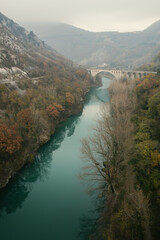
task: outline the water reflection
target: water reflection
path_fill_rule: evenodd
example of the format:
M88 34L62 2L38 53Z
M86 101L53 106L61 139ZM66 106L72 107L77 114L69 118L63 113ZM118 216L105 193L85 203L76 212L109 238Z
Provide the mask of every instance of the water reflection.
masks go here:
M90 213L86 214L88 215L83 215L80 219L80 230L79 235L80 239L86 240L90 239L90 238L94 233L95 235L96 229L98 218L94 218L93 216L93 212Z
M103 196L99 197L98 195L95 200L95 209L91 211L88 211L87 214L82 216L79 221L80 221L80 225L79 238L85 240L100 240L102 239L100 226L99 222L101 221L100 216L105 205L105 197Z
M97 97L100 101L104 102L108 102L109 100L109 95L107 91L107 89L97 89L95 94L96 94Z
M38 154L32 164L30 164L23 168L17 176L11 180L8 186L0 191L0 217L2 217L4 212L5 213L10 214L16 211L17 208L21 208L23 203L28 196L32 189L32 187L33 183L39 180L39 181L43 181L47 178L53 156L52 157L53 151L57 150L61 145L61 144L66 136L68 137L72 136L75 130L75 128L79 121L79 116L74 116L69 119L59 127L53 136L52 136L51 140L40 149Z
M5 189L1 190L0 195L1 237L6 240L15 239L56 239L61 240L68 239L73 240L81 238L82 239L88 239L88 236L92 236L96 226L98 212L94 207L90 198L83 192L83 188L76 176L80 168L82 163L79 157L80 139L90 133L90 129L99 110L99 107L102 99L98 98L97 93L98 89L92 89L88 94L87 101L85 105L82 117L79 116L73 117L63 123L58 129L49 142L40 149L33 163L25 167L15 178L11 180L9 185ZM87 213L87 209L94 209L94 213ZM81 229L79 236L77 236L78 229ZM76 128L76 132L73 138L69 138L74 134ZM79 217L81 216L80 221L81 228L79 226ZM80 216L84 211L86 215ZM24 221L21 226L21 220L25 220ZM43 212L44 217L40 218ZM12 227L12 231L7 230ZM33 229L29 233L28 229ZM60 151L53 152L58 149ZM64 231L60 232L62 228ZM18 211L21 207L21 211Z
M26 186L21 180L15 183L14 185L12 181L10 187L3 190L0 195L0 217L2 217L4 211L8 214L15 212L17 208L21 208L22 206L22 204L27 197L30 191L30 189L28 185Z
M100 240L102 239L100 226L102 225L100 224L99 223L101 214L103 209L104 209L105 203L105 196L107 195L102 192L106 190L105 189L104 185L102 182L102 186L97 188L97 191L94 191L93 193L91 185L89 183L89 189L88 191L95 194L95 207L94 211L89 211L84 215L80 218L80 225L79 238L85 240ZM109 86L110 80L108 82L104 77L102 80L103 85L101 88L95 89L92 92L92 97L96 97L99 101L104 102L104 103L109 102L109 94L107 90ZM91 106L88 107L91 108L89 112L90 115L95 110L95 105ZM95 183L92 182L94 186L93 190L94 189L97 182ZM85 182L86 184L87 186L87 182ZM93 107L93 111L92 110Z
M48 175L48 172L50 168L53 157L53 152L60 148L61 144L65 137L71 137L74 133L77 124L79 124L80 119L80 115L71 117L68 120L61 124L55 133L51 138L49 142L42 147L40 149L33 163L26 166L17 174L15 178L11 179L10 182L5 189L0 190L0 217L2 217L4 213L10 214L16 211L17 208L21 208L23 203L28 196L32 189L33 182L39 181L45 181ZM93 95L95 95L96 90L92 89L89 93L87 97L87 105Z

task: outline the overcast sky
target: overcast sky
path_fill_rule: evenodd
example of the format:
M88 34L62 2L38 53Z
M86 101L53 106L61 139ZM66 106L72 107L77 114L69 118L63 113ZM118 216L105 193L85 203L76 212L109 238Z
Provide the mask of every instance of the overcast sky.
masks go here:
M142 30L154 22L160 19L160 0L0 0L0 11L8 17L20 24L23 25L24 22L51 22L56 21L70 24L87 30L96 31L108 31L112 30L123 31L131 31Z

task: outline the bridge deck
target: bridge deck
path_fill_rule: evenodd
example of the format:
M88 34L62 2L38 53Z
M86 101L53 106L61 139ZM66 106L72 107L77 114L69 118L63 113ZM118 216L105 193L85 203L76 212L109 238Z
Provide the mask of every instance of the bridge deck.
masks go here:
M146 75L152 73L152 74L156 74L158 72L145 71L129 70L124 69L126 70L107 69L96 69L90 68L92 69L88 69L88 70L94 78L97 74L105 72L108 73L112 74L116 79L119 79L125 76L126 76L130 77L129 76L133 78L133 77L138 76Z

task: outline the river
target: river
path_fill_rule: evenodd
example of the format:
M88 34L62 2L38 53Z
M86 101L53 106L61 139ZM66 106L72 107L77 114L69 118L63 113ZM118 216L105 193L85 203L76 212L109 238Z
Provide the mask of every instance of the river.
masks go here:
M87 234L87 223L90 214L94 215L96 206L95 205L94 197L90 196L86 193L86 186L79 181L78 176L80 175L84 164L81 158L81 145L80 140L92 134L94 125L103 102L108 102L109 97L106 89L111 81L107 78L102 78L103 86L95 90L91 90L81 115L72 117L63 123L57 130L49 142L40 149L33 163L23 168L10 182L7 187L0 192L0 238L3 240L76 240L80 239L84 240Z

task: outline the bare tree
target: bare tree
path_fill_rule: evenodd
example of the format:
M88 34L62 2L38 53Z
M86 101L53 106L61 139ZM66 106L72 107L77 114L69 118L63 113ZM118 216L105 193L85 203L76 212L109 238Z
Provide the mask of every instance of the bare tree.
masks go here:
M113 81L109 89L111 98L110 103L110 111L108 111L108 106L107 104L103 106L100 117L94 130L94 136L82 140L82 151L86 164L84 171L83 178L84 178L91 183L90 187L92 191L96 189L100 190L107 196L106 198L110 208L110 214L115 211L115 207L119 199L120 193L124 193L123 207L126 217L130 222L136 215L136 211L140 215L142 220L141 224L144 231L145 239L150 240L151 236L149 225L149 203L148 198L145 197L142 190L136 190L135 185L136 179L133 167L129 164L134 152L134 144L133 135L134 127L131 121L131 116L136 104L136 98L133 93L133 89L135 85L134 81L129 82Z

